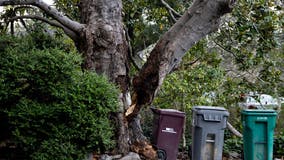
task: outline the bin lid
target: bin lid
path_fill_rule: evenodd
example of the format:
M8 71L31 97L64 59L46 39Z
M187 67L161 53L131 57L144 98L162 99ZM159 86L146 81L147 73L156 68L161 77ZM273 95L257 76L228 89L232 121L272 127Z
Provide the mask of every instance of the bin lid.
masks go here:
M224 116L229 116L229 113L225 108L221 107L205 106L195 106L191 109L193 109L193 112L194 110L196 114L198 114L203 115L212 113L215 114L222 114Z
M209 110L222 111L226 111L226 109L222 107L218 107L208 106L194 106L193 109L196 110Z
M277 115L277 112L274 110L270 109L264 110L265 109L260 110L256 109L246 109L242 111L242 114L247 115L264 115L262 116L269 115Z
M185 112L182 112L178 110L172 109L159 109L151 107L151 110L154 112L152 113L165 115L178 116L185 117Z

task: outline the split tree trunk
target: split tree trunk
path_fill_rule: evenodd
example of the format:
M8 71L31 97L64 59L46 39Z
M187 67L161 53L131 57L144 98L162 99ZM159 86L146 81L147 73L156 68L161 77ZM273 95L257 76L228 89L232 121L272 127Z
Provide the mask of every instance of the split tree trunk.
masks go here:
M129 91L130 81L129 77L128 54L128 47L123 28L121 12L122 14L122 4L120 0L81 0L81 9L82 23L86 24L84 31L80 36L81 40L76 43L84 57L83 69L93 70L108 77L110 81L115 83L121 88L120 103L120 107L117 113L116 118L118 126L118 148L120 153L126 154L131 150L135 150L136 152L140 152L146 148L145 146L149 147L147 140L143 135L140 125L140 120L138 116L129 121L128 122L124 115L125 112L131 104L131 99ZM146 155L150 153L142 153Z
M124 154L129 153L129 132L128 123L124 117L124 112L130 104L129 95L129 88L130 80L128 76L129 70L127 53L128 49L122 22L122 2L119 0L82 0L80 4L81 12L81 20L86 26L80 36L80 41L75 42L77 45L84 58L84 62L82 65L83 69L92 70L108 77L110 81L115 83L119 86L121 90L119 111L117 113L117 118L119 126L118 129L118 147L120 152Z
M195 0L191 7L187 10L171 29L162 36L151 53L149 57L137 76L133 79L133 85L134 91L133 102L130 108L126 111L126 116L130 119L138 114L140 110L143 105L151 103L157 92L162 84L165 77L175 68L180 64L182 58L189 49L198 41L205 36L218 29L221 16L227 13L232 11L232 8L235 2L234 0Z
M140 110L143 106L151 103L163 81L166 75L170 73L174 68L178 66L186 51L194 45L198 41L206 35L218 29L220 17L226 13L230 12L234 1L228 0L196 0L192 6L184 14L179 20L159 41L151 53L146 63L138 75L134 78L133 83L134 92L132 98L132 103L130 107L129 94L130 80L128 76L129 73L127 52L128 48L122 22L122 4L120 0L82 0L80 4L81 10L81 23L86 24L84 29L80 36L80 41L75 42L79 49L83 54L84 60L83 68L96 71L97 73L106 75L110 81L114 82L120 86L121 89L120 102L121 100L120 109L117 114L119 129L118 145L120 152L125 154L131 149L146 155L149 159L154 157L153 150L149 145L142 132L138 115Z

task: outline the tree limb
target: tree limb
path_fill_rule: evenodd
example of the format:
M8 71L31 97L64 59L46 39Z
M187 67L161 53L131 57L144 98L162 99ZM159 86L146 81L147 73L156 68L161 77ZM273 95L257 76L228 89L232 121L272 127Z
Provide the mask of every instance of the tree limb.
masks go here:
M21 17L20 20L20 21L22 25L23 25L26 30L28 30L27 26L25 22Z
M175 15L179 17L183 16L181 15L171 7L168 3L163 0L161 0L162 4L171 12Z
M14 21L11 21L10 24L10 29L11 35L14 35Z
M200 61L201 57L199 57L194 60L190 62L184 64L183 66L186 68L190 66L192 66L198 62ZM170 72L173 72L179 70L179 67L175 68Z
M173 12L171 11L169 11L170 15L174 22L177 22L177 20L173 14Z
M242 138L244 136L236 129L228 122L227 121L227 126L230 131L235 135L238 137Z
M11 21L12 21L20 19L34 19L42 21L51 25L57 27L61 28L64 27L64 26L57 22L56 21L52 21L46 18L40 16L34 15L24 15L22 16L16 16L9 19Z
M21 9L31 9L35 10L36 8L37 7L29 6L18 6L14 8L15 13L16 12Z
M129 108L125 114L129 118L135 117L139 112L142 106L151 103L153 99L160 87L167 74L171 72L180 63L182 58L188 50L198 41L205 36L218 29L220 21L220 17L227 13L231 12L235 0L195 0L193 4L174 25L170 30L161 37L159 41L155 47L152 51L147 61L142 68L138 74L133 80L134 93L133 95L132 104Z
M24 16L16 16L12 18L8 19L11 21L17 20L18 19L22 20L23 19L34 19L39 20L51 25L52 26L58 27L64 30L65 33L72 39L73 39L73 40L78 38L77 34L71 30L67 28L61 24L55 21L52 21L46 18L40 16L34 15L26 15Z
M47 4L41 0L0 0L0 6L15 5L32 5L37 7L41 9L47 14L49 15L60 23L67 28L77 33L78 33L83 29L84 25L72 20L65 16L57 10L55 8L51 7Z
M141 68L141 66L140 68L134 59L133 54L133 50L131 46L131 39L128 32L128 29L125 25L124 27L125 32L126 36L126 39L128 43L128 53L130 60L135 68L137 69L135 70L140 70Z

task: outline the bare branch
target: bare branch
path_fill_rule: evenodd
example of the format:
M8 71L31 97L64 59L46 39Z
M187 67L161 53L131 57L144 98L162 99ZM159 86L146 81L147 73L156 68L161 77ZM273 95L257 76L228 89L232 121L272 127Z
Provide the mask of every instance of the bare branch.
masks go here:
M163 0L161 0L162 4L171 12L177 16L180 17L183 15L181 15L171 7L168 3Z
M10 24L10 29L11 35L14 35L14 21L11 21Z
M69 29L64 26L56 21L52 21L46 18L40 16L32 15L27 15L23 16L16 16L12 18L8 19L11 21L17 20L18 19L22 20L23 19L34 19L39 20L51 25L52 26L58 27L64 30L64 31L70 38L74 40L78 38L76 34L76 33Z
M238 137L242 138L244 136L236 129L228 122L227 121L227 126L230 131L235 135Z
M171 11L169 11L170 15L174 22L177 22L177 20L173 14L173 12Z
M11 18L8 20L13 21L19 19L34 19L42 21L56 27L63 28L64 26L59 23L55 21L52 21L46 18L40 16L34 15L27 15L23 16L16 16L12 18Z
M133 54L133 50L131 46L131 39L128 32L128 29L125 25L124 28L126 35L126 39L128 43L128 47L129 47L128 49L128 53L131 61L134 66L137 70L140 70L141 68L141 66L140 68L134 59L133 55L131 54Z
M21 9L36 9L36 7L30 6L18 6L14 8L14 10L15 12Z
M46 13L56 20L64 26L69 29L73 31L78 33L83 29L84 25L72 20L65 16L57 10L55 8L51 7L47 4L41 0L0 0L0 6L15 5L32 5L37 7L41 9Z
M184 64L183 66L186 68L190 66L192 66L196 64L198 62L200 62L198 61L202 58L200 57L199 57L194 60L190 62ZM179 66L176 66L176 67L172 69L172 72L171 70L169 74L172 74L170 73L183 69Z
M28 29L25 22L21 17L20 20L20 21L22 25L23 25L26 30Z
M193 61L185 64L185 66L191 66L197 63L201 58L202 57L199 57L197 58Z
M225 47L214 40L212 41L219 47L226 52L227 52L233 55L233 57L237 58L236 54L230 50L225 48ZM243 65L243 62L242 63Z

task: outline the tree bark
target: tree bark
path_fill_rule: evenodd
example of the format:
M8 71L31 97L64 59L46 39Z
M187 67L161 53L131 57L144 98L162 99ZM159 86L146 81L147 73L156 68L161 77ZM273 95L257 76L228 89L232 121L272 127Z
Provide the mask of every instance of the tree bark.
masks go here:
M109 78L110 81L115 83L121 88L120 103L120 108L117 114L117 118L119 122L119 128L118 147L121 153L125 154L129 152L129 134L128 123L125 118L124 112L130 104L129 100L129 88L130 80L128 75L129 71L128 56L128 47L123 28L122 19L122 2L119 0L82 0L80 4L81 12L81 21L87 25L81 35L81 41L77 41L77 45L84 58L83 68L89 70L94 70L99 74L104 75Z
M242 138L244 136L236 129L228 122L227 121L227 126L230 131L235 135L238 137Z

